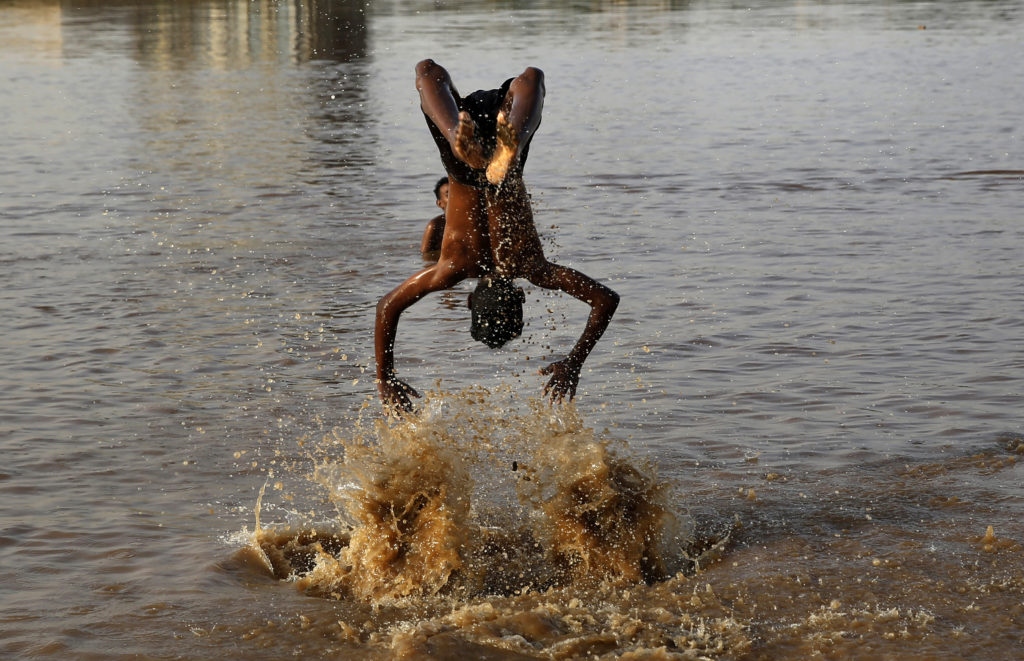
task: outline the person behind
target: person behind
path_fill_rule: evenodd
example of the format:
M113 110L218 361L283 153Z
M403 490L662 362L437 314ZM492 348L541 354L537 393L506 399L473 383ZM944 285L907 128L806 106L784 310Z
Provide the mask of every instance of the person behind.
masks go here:
M428 58L416 65L416 83L422 110L449 177L449 196L445 214L446 222L437 263L418 272L380 299L376 309L375 348L378 393L385 406L411 411L411 398L420 396L414 388L397 378L394 365L394 346L400 314L429 293L451 288L468 277L480 279L468 302L472 312L471 334L490 347L498 347L521 334L524 294L513 281L520 277L540 287L562 291L590 305L590 313L580 338L565 357L542 368L539 373L550 376L543 393L556 402L574 398L582 366L607 327L617 307L620 297L611 289L576 270L550 262L545 258L522 176L531 141L540 123L545 91L543 71L532 67L493 90L481 90L462 98L445 69Z
M421 242L421 252L425 260L436 261L439 255L445 227L445 211L448 203L449 181L447 175L438 180L434 187L434 192L437 206L441 209L442 213L429 221L425 229Z

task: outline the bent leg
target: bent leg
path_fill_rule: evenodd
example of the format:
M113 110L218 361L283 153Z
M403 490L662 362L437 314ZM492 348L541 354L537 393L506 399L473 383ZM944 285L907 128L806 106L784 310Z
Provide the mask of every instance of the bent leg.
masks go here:
M487 156L476 134L476 126L468 113L460 112L458 105L460 97L446 68L427 58L416 65L416 87L419 93L423 112L440 131L450 144L453 152L459 159L475 169L481 169L487 166Z
M523 151L540 124L545 93L544 74L540 69L531 66L513 80L497 118L497 146L487 168L487 179L493 186L502 184L511 168L518 163Z
M514 133L522 138L533 134L540 125L544 99L546 91L543 72L539 69L534 67L529 67L512 81L502 109L509 127Z
M422 110L430 119L446 136L453 133L458 124L459 109L457 103L459 96L448 72L445 68L430 59L426 59L416 64L416 88L420 97Z

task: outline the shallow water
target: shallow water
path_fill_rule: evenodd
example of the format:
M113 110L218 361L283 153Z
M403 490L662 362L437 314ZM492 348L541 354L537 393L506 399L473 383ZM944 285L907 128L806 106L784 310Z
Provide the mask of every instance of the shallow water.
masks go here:
M1024 151L1021 143L1023 2L685 3L454 3L23 1L0 3L0 306L0 450L0 650L8 658L278 658L299 654L361 658L573 658L585 656L760 658L1017 658L1024 634L1024 593L1021 399ZM356 440L376 447L371 324L375 300L423 264L416 251L440 167L417 107L411 67L427 55L448 66L462 90L493 86L530 64L546 70L548 96L526 172L548 256L611 284L624 298L614 321L585 367L578 402L580 451L608 444L612 464L652 479L647 497L683 523L660 551L673 571L559 572L544 502L558 502L558 471L537 472L541 501L518 498L508 463L526 446L511 433L548 420L529 406L543 384L535 368L568 349L583 326L585 307L531 288L524 339L497 353L472 343L464 287L426 299L403 316L397 355L398 372L423 391L440 381L441 406L462 407L470 385L498 394L441 425L433 438L456 462L478 442L498 447L442 480L446 495L471 500L454 540L508 532L488 547L514 560L453 549L468 568L400 601L275 577L258 540L302 541L300 530L338 536L326 552L340 558L360 524L339 498L385 454L345 455ZM530 588L501 571L521 560L537 570ZM582 457L568 446L545 465ZM534 443L562 433L542 426Z

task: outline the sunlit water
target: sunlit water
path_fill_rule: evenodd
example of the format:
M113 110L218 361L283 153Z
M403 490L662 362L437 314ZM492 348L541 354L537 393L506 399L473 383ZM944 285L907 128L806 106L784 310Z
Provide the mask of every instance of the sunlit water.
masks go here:
M1024 497L1020 416L1024 287L1022 2L627 3L241 2L25 2L0 3L0 365L0 650L6 658L571 658L633 654L641 658L1017 658L1024 640ZM435 390L420 428L376 428L371 330L375 300L423 264L416 250L441 167L418 109L411 68L427 55L446 65L463 91L494 86L531 64L545 69L549 95L526 170L548 256L607 282L624 297L616 318L583 370L577 417L534 409L543 362L566 351L582 329L585 306L530 288L526 335L499 353L471 342L464 287L420 302L403 316L398 339L398 372L422 391ZM445 511L439 545L452 572L429 560L412 576L370 550L390 520L366 504L401 500L429 513ZM589 498L651 506L652 519L610 510L601 537L572 537L572 507ZM398 484L419 469L427 496L381 488ZM646 533L616 538L629 520Z

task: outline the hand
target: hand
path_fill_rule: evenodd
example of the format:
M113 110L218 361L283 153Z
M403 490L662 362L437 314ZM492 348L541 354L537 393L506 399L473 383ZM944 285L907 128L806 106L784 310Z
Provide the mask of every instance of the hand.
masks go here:
M543 390L544 395L550 397L553 403L562 403L566 398L571 401L574 397L578 383L580 367L574 365L567 359L552 363L538 372L543 375L551 375L551 378Z
M409 396L420 398L419 393L413 388L404 382L398 379L393 374L389 376L378 380L378 387L379 395L385 407L390 407L399 411L403 411L407 412L412 410L412 403Z

